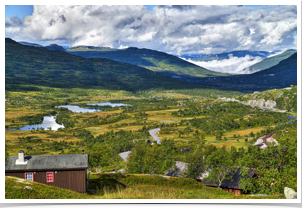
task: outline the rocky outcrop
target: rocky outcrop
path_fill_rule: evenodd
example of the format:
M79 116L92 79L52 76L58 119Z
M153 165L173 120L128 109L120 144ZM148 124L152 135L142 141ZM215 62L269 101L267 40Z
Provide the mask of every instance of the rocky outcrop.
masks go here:
M186 168L188 164L189 163L185 163L180 161L176 161L176 165L175 166L177 167L173 167L168 170L164 175L165 176L170 176L179 177L179 174L183 172Z
M293 189L286 187L284 189L284 194L287 200L288 199L297 199L297 191L296 193Z
M249 100L245 102L242 102L245 104L255 106L266 108L276 108L276 102L272 100L268 100L266 101L263 99L259 99L261 100Z
M263 149L267 148L270 143L273 143L275 145L279 145L279 143L272 137L275 133L274 131L268 134L266 134L258 138L254 144L255 145L261 149Z

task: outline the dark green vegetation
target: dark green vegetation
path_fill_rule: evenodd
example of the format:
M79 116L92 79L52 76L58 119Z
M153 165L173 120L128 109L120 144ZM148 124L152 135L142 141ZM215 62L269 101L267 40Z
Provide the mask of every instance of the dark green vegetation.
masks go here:
M168 77L156 72L140 67L126 63L117 62L109 59L97 58L88 59L73 55L67 53L59 50L49 50L43 47L35 47L20 44L6 37L6 47L5 51L6 67L6 90L11 91L39 91L38 86L56 87L63 88L76 88L118 90L122 90L135 92L140 91L153 89L168 90L184 90L204 91L208 94L217 90L210 87L195 84L176 80ZM220 90L219 94L225 93Z
M243 166L256 169L255 173L257 177L251 178L246 178L245 180L241 180L241 185L244 190L249 190L253 192L270 193L282 193L284 187L291 187L297 191L297 134L296 123L293 125L284 125L276 127L276 135L275 137L279 144L280 145L269 145L269 147L263 150L259 150L258 148L254 147L250 149L249 154L246 154L243 159ZM247 175L247 171L243 171L243 175Z
M88 88L107 89L135 91L154 88L173 89L193 88L194 86L185 82L178 81L147 69L124 63L121 63L106 59L97 58L93 59L87 59L72 55L62 51L54 50L49 50L45 48L22 45L10 39L6 38L6 47L5 51L6 65L6 90L13 90L22 84L27 84L43 86L66 88Z
M261 61L257 63L242 70L243 71L249 73L253 73L264 70L276 65L281 61L287 58L298 51L294 50L288 50L280 54L267 58L265 58Z
M65 49L63 47L56 44L51 44L47 46L44 47L50 50L56 50L65 51Z
M189 163L189 167L186 174L192 178L196 178L200 175L196 171L199 167L203 167L206 169L211 168L211 170L208 178L202 179L205 181L210 181L215 182L218 187L223 179L231 178L233 169L237 167L243 167L252 169L255 174L255 178L248 177L248 170L242 170L242 174L246 178L241 179L239 183L245 192L273 194L283 194L284 187L293 187L293 189L297 189L297 148L296 144L297 140L296 134L297 134L296 124L290 124L275 127L275 128L268 131L276 130L276 136L274 136L278 142L278 145L270 144L264 150L250 144L247 151L241 149L237 150L233 146L229 147L224 146L220 148L217 148L211 145L205 146L192 153L193 158ZM202 156L205 156L205 161L202 160Z
M140 49L132 47L125 49L110 49L102 47L98 49L95 47L84 46L80 47L72 47L67 49L66 52L75 55L81 56L87 58L105 58L120 62L128 63L131 64L147 68L153 71L156 71L168 76L178 79L185 80L191 77L206 77L221 76L225 76L226 74L211 71L188 62L177 57L166 53L148 49Z
M280 113L270 112L262 112L251 108L246 112L249 116L245 118L247 119L242 118L242 112L236 112L236 109L240 110L242 106L235 106L229 103L227 104L228 106L222 106L222 107L218 105L214 106L220 114L214 114L205 118L195 118L191 120L181 120L180 125L192 126L201 131L206 133L206 135L214 135L220 139L224 132L225 131L229 132L236 129L243 129L256 127L267 126L275 125L280 123L284 123L289 120L287 115L280 115ZM235 111L227 112L225 110L231 109L232 107Z

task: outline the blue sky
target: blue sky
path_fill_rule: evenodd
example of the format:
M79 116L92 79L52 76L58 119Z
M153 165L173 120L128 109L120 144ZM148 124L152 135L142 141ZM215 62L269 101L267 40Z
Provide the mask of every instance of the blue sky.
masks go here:
M31 15L33 12L33 6L31 5L5 5L5 17L10 17L17 16L21 19L22 19L26 16Z
M5 17L10 17L17 16L21 19L23 19L25 16L30 15L33 13L33 6L31 5L6 5L5 8ZM156 7L156 5L145 5L146 7L149 11L153 11L154 7ZM262 6L260 5L245 5L245 7L249 7L254 8Z

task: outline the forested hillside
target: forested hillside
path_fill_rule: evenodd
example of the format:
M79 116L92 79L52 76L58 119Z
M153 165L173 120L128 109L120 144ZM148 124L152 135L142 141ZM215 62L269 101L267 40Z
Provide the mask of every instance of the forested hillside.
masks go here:
M72 47L67 49L66 52L87 58L105 58L121 62L128 63L139 66L147 68L153 71L156 71L168 76L179 79L185 80L191 77L206 77L221 76L225 76L226 74L221 73L208 70L204 68L193 64L177 57L163 52L147 49L143 48L143 49L132 47L125 49L112 49L101 47L101 48L86 46L80 46L78 47Z
M188 88L196 86L192 84L175 80L159 73L153 72L147 69L126 63L122 63L106 59L98 58L88 59L73 55L57 50L49 50L45 48L22 45L6 37L5 42L5 54L6 66L5 70L6 82L6 90L14 89L22 84L28 84L42 86L69 88L79 87L82 88L88 88L109 89L135 91L154 88L173 89Z

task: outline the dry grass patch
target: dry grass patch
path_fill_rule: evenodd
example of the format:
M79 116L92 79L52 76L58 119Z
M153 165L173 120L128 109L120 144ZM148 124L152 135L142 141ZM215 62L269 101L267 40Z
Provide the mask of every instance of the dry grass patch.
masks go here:
M17 119L23 116L31 116L42 113L40 112L42 111L36 110L34 111L29 109L31 109L31 107L18 106L12 105L6 103L5 106L5 125L7 125L14 124L9 120L16 120L17 122Z
M260 130L264 130L268 127L265 126L263 127L259 127L247 129L234 131L226 133L224 136L228 138L229 137L233 138L233 136L234 134L242 136L250 134L252 131L255 135L258 132L262 131Z

